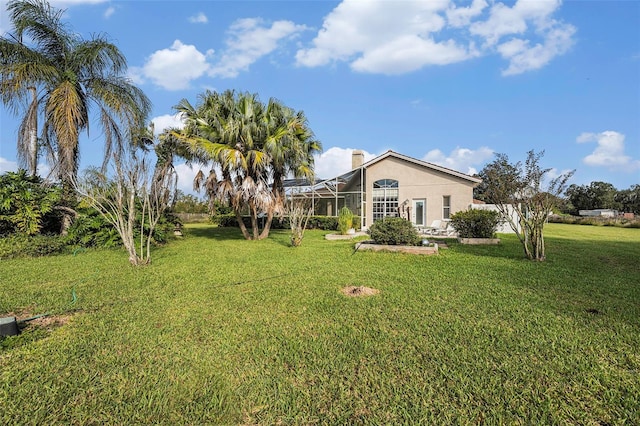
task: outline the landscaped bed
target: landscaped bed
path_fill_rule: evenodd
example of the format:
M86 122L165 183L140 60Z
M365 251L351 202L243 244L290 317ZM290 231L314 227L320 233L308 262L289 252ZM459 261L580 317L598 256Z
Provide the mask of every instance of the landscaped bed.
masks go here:
M277 231L266 241L243 241L237 229L222 229L201 225L187 227L184 238L155 251L152 265L140 268L128 266L126 252L116 250L88 251L69 255L0 261L0 313L24 317L48 312L52 321L30 322L20 335L0 340L0 424L356 424L636 424L640 418L640 270L640 229L547 225L547 262L526 261L515 235L500 235L500 246L452 245L437 256L413 256L395 253L354 251L354 241L325 241L323 231L307 231L301 247L290 247L288 231ZM365 292L368 297L347 297Z

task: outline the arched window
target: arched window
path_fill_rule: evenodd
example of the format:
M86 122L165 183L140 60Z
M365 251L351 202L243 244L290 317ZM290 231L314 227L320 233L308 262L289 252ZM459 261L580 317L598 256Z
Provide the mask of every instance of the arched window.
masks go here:
M389 179L382 179L374 182L373 185L372 201L373 213L373 221L379 220L389 216L393 217L398 216L398 192L399 185L397 180Z

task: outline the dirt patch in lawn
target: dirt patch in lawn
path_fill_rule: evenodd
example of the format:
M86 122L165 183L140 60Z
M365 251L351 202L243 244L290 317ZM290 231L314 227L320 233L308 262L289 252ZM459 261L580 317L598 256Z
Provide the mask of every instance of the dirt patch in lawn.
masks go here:
M379 293L379 290L371 288L364 286L350 286L342 288L341 292L345 295L351 297L371 296Z

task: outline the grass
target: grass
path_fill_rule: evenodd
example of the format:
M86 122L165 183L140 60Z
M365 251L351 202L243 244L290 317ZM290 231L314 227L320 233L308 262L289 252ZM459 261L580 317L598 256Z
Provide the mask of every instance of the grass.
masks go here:
M525 261L516 238L504 234L501 246L464 246L453 243L437 256L417 256L393 253L353 252L353 241L324 241L322 231L307 231L302 247L289 247L287 231L274 232L267 241L242 241L238 231L193 224L184 239L155 251L152 265L140 269L128 266L125 252L114 250L88 251L70 255L0 261L0 313L27 316L47 312L65 319L64 325L47 329L32 322L19 336L0 339L0 423L5 424L631 424L640 424L640 229L548 224L546 236L548 261L541 263ZM380 294L365 298L346 298L338 290L349 285L379 288Z

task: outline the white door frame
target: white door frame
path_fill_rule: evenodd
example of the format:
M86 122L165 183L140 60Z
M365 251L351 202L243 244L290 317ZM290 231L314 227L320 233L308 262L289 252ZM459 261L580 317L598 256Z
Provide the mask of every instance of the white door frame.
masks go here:
M411 219L412 223L416 226L426 226L426 198L420 198L418 199L412 199L411 208ZM420 218L417 215L418 208L416 207L421 203L422 205L422 214Z

